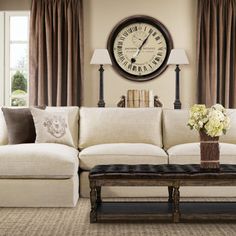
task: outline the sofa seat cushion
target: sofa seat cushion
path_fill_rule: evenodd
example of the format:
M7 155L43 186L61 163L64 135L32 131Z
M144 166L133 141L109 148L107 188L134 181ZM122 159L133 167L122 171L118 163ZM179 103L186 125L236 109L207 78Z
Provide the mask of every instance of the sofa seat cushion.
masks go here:
M169 163L172 164L199 164L200 162L200 143L188 143L186 144L182 144L174 146L167 150L167 152L169 156ZM220 163L225 164L236 164L236 145L234 144L224 143L220 143Z
M157 146L149 144L137 143L117 143L115 144L103 144L91 146L81 151L79 155L80 161L80 168L84 170L90 170L95 166L101 164L167 164L168 157L164 150Z
M76 174L78 169L78 151L71 147L65 145L59 144L50 144L43 143L41 144L28 144L6 145L0 147L0 178L50 178L57 178L61 179L70 178Z

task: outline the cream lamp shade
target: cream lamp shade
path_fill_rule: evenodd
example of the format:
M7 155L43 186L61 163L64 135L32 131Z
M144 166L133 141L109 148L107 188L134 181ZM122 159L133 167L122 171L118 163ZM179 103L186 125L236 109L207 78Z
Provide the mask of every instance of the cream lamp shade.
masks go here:
M91 59L90 64L100 64L98 65L112 64L109 54L107 49L95 49L93 55Z
M169 56L167 63L169 65L180 65L189 64L189 61L186 54L184 49L172 49Z

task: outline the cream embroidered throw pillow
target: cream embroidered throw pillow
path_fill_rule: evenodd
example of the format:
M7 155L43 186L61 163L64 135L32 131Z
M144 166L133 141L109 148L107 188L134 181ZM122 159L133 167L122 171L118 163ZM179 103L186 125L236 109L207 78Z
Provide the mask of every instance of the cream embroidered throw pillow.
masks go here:
M58 106L60 107L47 106L46 109L46 111L57 113L58 112L62 113L60 112L66 113L68 114L68 118L69 128L73 139L74 147L75 148L77 149L78 147L78 135L79 133L78 128L79 112L79 108L76 106Z
M66 112L55 112L37 109L35 108L31 108L31 112L33 117L34 122L36 131L36 138L35 142L38 143L56 143L68 145L73 147L73 141L68 122L68 113Z

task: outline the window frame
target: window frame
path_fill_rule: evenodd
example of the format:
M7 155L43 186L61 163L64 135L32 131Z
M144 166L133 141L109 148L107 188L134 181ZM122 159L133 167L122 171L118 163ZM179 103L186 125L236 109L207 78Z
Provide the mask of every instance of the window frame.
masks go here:
M10 47L11 43L28 43L27 52L28 56L29 54L29 28L30 12L28 11L4 11L3 13L4 17L3 21L4 21L3 25L4 35L3 43L4 51L3 55L4 61L3 76L1 81L3 86L0 85L3 89L2 103L4 106L8 106L11 107L11 96L12 98L11 89L11 80L10 73L13 68L10 67ZM12 17L13 16L27 16L28 18L28 41L10 41L10 17ZM29 105L29 78L27 78L27 97L26 95L27 103L26 107L27 106ZM26 69L27 74L29 77L29 64Z
M5 35L4 31L5 25L5 15L3 11L0 11L0 105L4 105L5 103L5 82L4 78L5 70L5 62L4 58L5 52Z

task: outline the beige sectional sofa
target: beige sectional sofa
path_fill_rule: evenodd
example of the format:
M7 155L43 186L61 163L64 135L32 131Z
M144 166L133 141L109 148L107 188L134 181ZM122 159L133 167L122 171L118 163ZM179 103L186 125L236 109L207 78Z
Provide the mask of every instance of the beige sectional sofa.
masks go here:
M81 197L89 197L89 190L88 173L91 168L99 164L183 164L200 162L200 147L198 134L187 127L188 110L172 110L157 108L90 108L82 107L79 111L79 127L74 127L73 133L78 132L78 143L79 151L75 148L60 144L50 143L7 145L7 133L3 116L0 111L0 206L14 206L69 207L75 206L78 198L79 193ZM167 188L161 187L105 187L102 195L113 197L118 196L129 197L158 197L167 196ZM227 135L221 138L220 148L221 154L221 163L231 163L236 164L236 110L228 110L231 120L231 128ZM225 196L236 197L236 191L234 187L206 187L186 187L181 189L181 195L193 197L216 196Z

